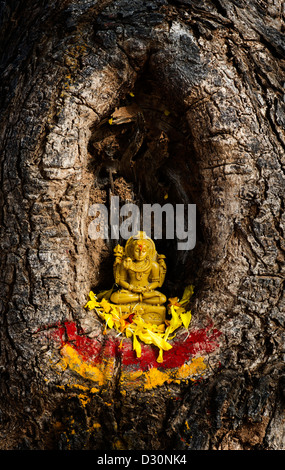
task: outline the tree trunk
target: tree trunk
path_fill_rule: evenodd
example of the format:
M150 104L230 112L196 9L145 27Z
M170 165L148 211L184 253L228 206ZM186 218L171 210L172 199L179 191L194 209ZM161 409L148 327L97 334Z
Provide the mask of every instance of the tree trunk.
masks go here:
M285 448L284 419L284 151L285 139L283 6L281 0L178 0L18 1L1 1L1 355L1 380L0 449L234 450L276 450ZM175 240L157 240L158 252L165 254L168 268L164 291L168 297L181 296L186 285L196 286L191 302L192 317L188 332L179 330L162 365L156 362L156 348L144 344L141 360L136 359L130 339L121 339L111 330L103 336L103 325L94 312L84 310L90 290L97 292L111 287L114 240L93 240L88 237L89 207L97 202L109 205L111 196L120 196L121 202L150 203L197 204L197 241L194 250L178 251ZM122 113L127 105L132 110L129 119Z

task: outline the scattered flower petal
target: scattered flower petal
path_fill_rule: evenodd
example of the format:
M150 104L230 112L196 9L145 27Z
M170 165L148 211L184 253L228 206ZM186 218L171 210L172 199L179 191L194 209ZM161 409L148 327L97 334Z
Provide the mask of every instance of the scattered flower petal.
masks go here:
M120 312L119 307L111 303L103 297L100 302L94 293L90 290L89 297L90 299L84 307L90 310L95 310L98 315L104 322L104 328L103 335L107 334L108 329L116 329L120 334L124 333L125 337L133 339L133 347L138 358L142 355L140 340L146 344L153 344L160 350L157 359L158 364L163 362L163 351L171 350L172 346L168 341L175 337L175 331L182 326L187 330L191 320L191 311L186 311L183 305L187 304L194 291L193 286L187 286L180 302L177 297L169 298L168 310L171 317L169 320L165 320L165 324L157 325L146 323L134 310L123 314ZM123 341L122 339L119 347L121 350Z

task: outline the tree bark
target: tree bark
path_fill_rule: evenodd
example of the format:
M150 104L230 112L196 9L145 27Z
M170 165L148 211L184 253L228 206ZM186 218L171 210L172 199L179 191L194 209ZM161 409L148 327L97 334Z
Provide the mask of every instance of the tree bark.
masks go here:
M241 450L279 450L285 448L284 419L284 130L284 13L281 0L219 0L211 1L181 0L24 1L1 1L1 330L1 380L0 449ZM168 297L181 296L185 285L196 285L191 304L192 318L187 336L183 330L174 338L175 347L184 354L179 365L138 364L126 364L131 353L131 340L124 340L125 350L118 350L119 338L110 330L106 336L97 315L84 309L90 291L111 288L114 240L92 240L88 237L89 207L96 202L110 204L110 195L119 195L122 202L148 203L197 204L197 241L195 249L184 252L176 251L176 241L158 241L158 251L166 255L168 269L165 290ZM132 106L131 120L109 121L116 108ZM152 346L144 346L145 358L154 357Z

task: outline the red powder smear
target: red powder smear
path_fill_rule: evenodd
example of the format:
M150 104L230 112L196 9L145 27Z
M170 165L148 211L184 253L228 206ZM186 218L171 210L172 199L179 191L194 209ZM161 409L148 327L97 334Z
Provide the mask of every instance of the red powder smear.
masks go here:
M141 242L136 244L138 245L140 252L141 252L144 246L144 244L145 243Z
M217 339L222 333L215 329L211 329L211 325L205 328L188 332L178 339L174 339L172 343L172 349L163 352L163 363L157 363L157 359L159 351L157 347L141 343L141 357L138 359L134 350L131 341L124 338L121 350L119 346L122 336L117 338L105 336L102 343L96 339L92 339L85 336L83 331L78 332L76 324L72 322L66 322L53 332L53 336L59 338L64 346L67 342L82 356L83 360L91 362L95 364L109 357L121 357L122 366L131 366L133 369L145 371L152 367L158 367L161 369L167 369L179 367L198 353L203 354L210 353L218 347Z
M87 361L91 361L94 363L99 362L100 358L100 353L102 348L102 344L97 340L86 337L82 330L79 335L77 328L76 323L72 322L65 322L57 328L58 329L53 332L52 337L57 338L61 341L62 345L67 344L71 346L82 356L83 360Z
M142 350L141 358L137 358L131 344L124 344L122 352L122 364L127 366L134 365L136 369L145 371L150 367L158 367L161 369L166 369L179 367L198 353L203 354L210 353L218 347L217 339L222 333L215 329L209 334L208 331L210 327L205 328L191 332L178 340L172 342L172 349L163 352L163 363L158 364L156 360L158 356L158 347L141 344Z
M115 338L110 337L106 336L103 345L101 345L101 349L100 354L101 358L105 358L119 356L118 348L119 344L119 341Z
M121 356L121 361L123 366L134 366L135 369L145 371L152 367L157 367L158 365L156 360L160 351L155 346L149 345L145 345L144 343L140 343L141 345L141 356L139 359L136 355L136 352L133 350L132 341L123 340L123 347L120 352Z

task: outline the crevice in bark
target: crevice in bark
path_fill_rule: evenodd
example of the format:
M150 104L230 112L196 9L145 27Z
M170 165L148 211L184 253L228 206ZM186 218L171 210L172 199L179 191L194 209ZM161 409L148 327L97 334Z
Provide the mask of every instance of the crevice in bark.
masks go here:
M162 206L169 203L174 205L178 203L190 204L195 203L199 198L199 187L197 181L197 170L195 152L188 132L188 128L183 110L171 107L163 97L157 84L146 70L137 82L132 92L133 96L127 95L114 110L114 118L110 117L111 121L104 120L102 124L94 128L89 144L90 162L89 167L94 176L94 183L90 199L96 201L96 194L109 204L111 195L121 196L121 203L132 202L138 205L142 212L143 204L151 204L158 203ZM200 260L195 251L186 253L177 251L177 240L175 236L174 240L158 239L156 243L158 251L166 255L168 266L168 280L169 286L165 288L169 294L181 295L182 285L178 286L183 277L183 284L194 281ZM118 242L114 240L108 242L110 258L106 266L109 274L102 272L107 261L105 256L102 263L101 278L110 279L110 269L113 256L111 249ZM201 243L201 235L198 222L198 247ZM125 244L124 240L120 239L118 243ZM191 264L191 268L186 267Z

